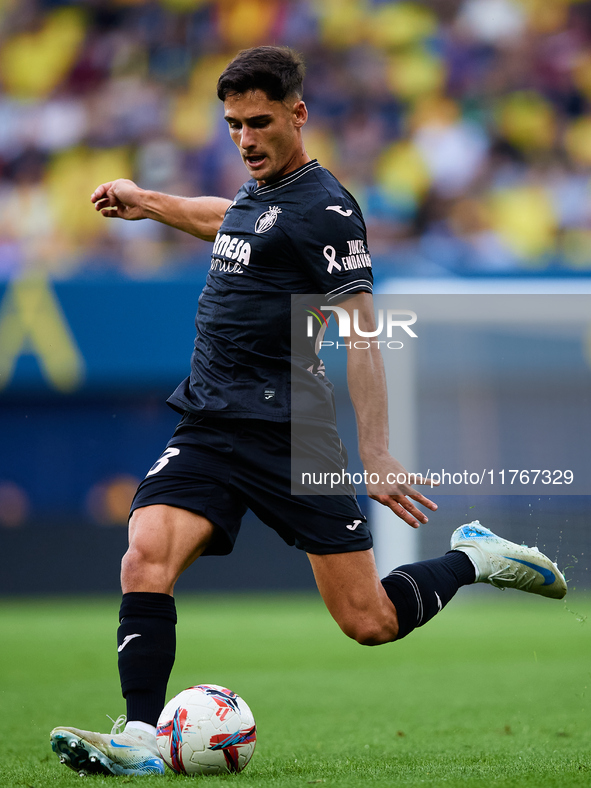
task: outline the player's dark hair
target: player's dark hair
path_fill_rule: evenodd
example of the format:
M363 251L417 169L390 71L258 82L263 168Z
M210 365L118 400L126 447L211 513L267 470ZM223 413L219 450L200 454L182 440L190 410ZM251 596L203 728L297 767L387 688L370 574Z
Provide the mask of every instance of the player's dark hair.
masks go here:
M270 101L282 101L291 96L301 99L303 94L303 80L305 73L305 66L301 56L288 47L262 46L242 51L232 60L220 76L217 86L217 95L222 102L230 95L239 94L258 89L264 91Z

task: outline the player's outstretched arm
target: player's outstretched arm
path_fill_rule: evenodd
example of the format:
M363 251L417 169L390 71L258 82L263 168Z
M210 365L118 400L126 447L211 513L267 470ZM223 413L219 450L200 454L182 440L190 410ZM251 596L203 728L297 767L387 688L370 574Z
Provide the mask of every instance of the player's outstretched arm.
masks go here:
M109 218L120 218L128 220L138 220L148 218L155 220L205 240L213 241L220 227L227 209L231 204L230 200L217 197L203 197L191 198L179 197L142 189L126 178L100 184L91 196L91 201L102 215Z
M349 391L356 413L360 454L368 479L367 489L369 496L391 509L400 518L413 527L418 528L420 523L427 523L427 517L413 502L417 503L433 511L437 510L437 505L413 488L409 479L415 484L431 484L430 480L414 474L410 475L401 464L390 453L388 447L389 437L387 391L383 360L378 346L370 343L370 349L365 348L366 342L361 342L359 348L354 347L355 340L365 338L355 336L354 309L358 310L358 327L362 332L375 331L375 319L372 296L368 293L360 293L339 304L350 315L351 337L351 347L348 351L347 375Z

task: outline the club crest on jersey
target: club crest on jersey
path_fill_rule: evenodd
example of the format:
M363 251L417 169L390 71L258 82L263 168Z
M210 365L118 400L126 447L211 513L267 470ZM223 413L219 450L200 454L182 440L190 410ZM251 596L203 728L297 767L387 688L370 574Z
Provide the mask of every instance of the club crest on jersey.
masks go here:
M277 220L278 214L282 212L280 207L275 206L270 206L268 211L260 215L255 224L255 233L261 234L266 232L273 227Z

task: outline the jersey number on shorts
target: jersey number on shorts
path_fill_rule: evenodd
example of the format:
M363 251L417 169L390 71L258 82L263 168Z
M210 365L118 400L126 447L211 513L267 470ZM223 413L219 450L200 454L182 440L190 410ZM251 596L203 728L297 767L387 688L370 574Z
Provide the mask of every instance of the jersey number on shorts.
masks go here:
M159 459L152 467L148 473L147 472L147 477L155 474L162 470L168 463L171 458L180 454L180 449L176 448L168 448Z

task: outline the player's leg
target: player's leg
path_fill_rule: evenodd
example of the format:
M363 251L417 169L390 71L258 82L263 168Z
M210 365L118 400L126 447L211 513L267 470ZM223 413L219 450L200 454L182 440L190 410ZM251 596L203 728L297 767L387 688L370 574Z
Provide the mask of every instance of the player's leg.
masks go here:
M346 635L365 645L377 645L395 640L398 633L398 617L394 606L388 597L379 579L372 549L364 551L323 555L308 554L318 589L330 613Z
M376 568L372 549L358 552L324 554L308 554L319 590L330 613L346 634L364 645L377 645L403 638L415 628L424 624L436 615L451 599L460 587L475 582L475 573L471 561L461 552L448 553L440 558L400 567L380 581Z
M231 553L246 507L229 489L233 430L186 413L165 451L141 483L132 504L128 549L122 563L123 596L118 634L118 659L123 693L126 698L128 723L123 733L102 734L70 728L55 728L51 736L52 746L66 764L79 772L99 772L109 774L140 774L163 773L164 765L156 747L155 724L164 705L166 686L174 660L176 612L172 594L177 578L202 553L221 555Z
M51 734L52 747L64 763L80 773L127 774L164 774L164 765L156 745L155 728L159 714L164 705L167 682L174 662L176 613L172 592L178 576L209 546L217 527L205 518L186 510L166 505L152 505L135 510L130 521L129 548L122 562L122 582L123 596L118 634L118 656L122 690L127 703L127 725L122 732L117 731L117 722L110 735L70 728L56 727Z
M172 591L179 576L201 553L225 554L231 552L246 507L228 490L233 438L232 431L186 413L161 458L156 462L140 485L133 502L129 528L129 547L123 559L121 577L123 594L118 635L118 659L122 690L127 703L127 717L131 722L154 727L164 704L167 681L174 661L176 612Z
M210 543L215 531L216 526L204 517L187 510L167 505L148 505L134 511L129 521L129 547L122 560L121 575L121 584L123 593L151 592L172 595L175 583L183 572L204 550Z
M174 662L176 645L175 628L177 616L173 594L174 585L182 573L206 548L212 540L216 527L204 517L184 509L166 505L151 505L134 510L129 527L129 547L123 559L121 576L123 596L120 610L118 636L118 660L122 691L126 700L128 720L155 726L160 712L164 706L167 682Z
M555 563L537 549L514 543L499 537L476 521L456 529L451 538L451 551L438 558L401 566L379 581L371 550L348 553L334 553L326 555L308 554L320 592L330 612L345 633L362 644L373 645L401 639L433 618L453 597L461 586L483 581L502 589L511 588L557 599L563 598L567 592L566 581Z

